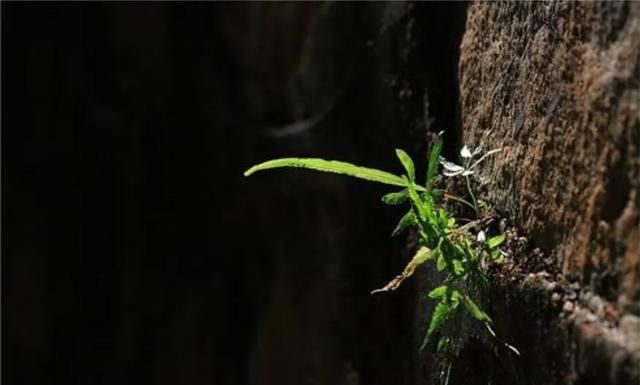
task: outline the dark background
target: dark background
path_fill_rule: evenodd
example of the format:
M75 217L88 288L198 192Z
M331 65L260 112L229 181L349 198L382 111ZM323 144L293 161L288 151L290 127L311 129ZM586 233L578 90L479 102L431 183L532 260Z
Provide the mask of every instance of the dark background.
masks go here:
M242 171L260 161L281 156L317 156L399 171L392 149L400 146L416 157L423 156L430 134L445 128L449 147L457 148L458 134L456 67L458 45L464 23L464 4L329 4L319 3L169 4L51 4L2 2L3 344L3 384L410 384L421 380L424 369L417 351L423 328L415 322L416 293L411 283L389 296L372 297L367 294L402 270L407 240L388 237L402 211L378 204L386 188L338 176L283 170L242 178Z

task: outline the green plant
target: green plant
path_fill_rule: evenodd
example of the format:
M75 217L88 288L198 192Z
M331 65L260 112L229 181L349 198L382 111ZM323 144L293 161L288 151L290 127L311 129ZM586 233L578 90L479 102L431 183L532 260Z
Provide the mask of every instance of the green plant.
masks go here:
M487 239L484 228L493 217L487 204L477 199L473 190L471 176L479 163L499 150L492 150L482 154L482 145L472 153L465 145L460 153L464 163L459 166L440 157L443 144L442 136L438 135L430 151L425 183L417 183L414 162L405 151L397 149L396 154L406 172L402 176L379 170L357 166L349 163L312 158L285 158L268 161L252 167L245 172L245 177L262 170L285 167L296 167L345 175L402 188L381 197L383 202L390 205L409 203L409 207L398 223L392 234L397 235L409 228L414 228L418 235L417 251L401 273L394 278L385 286L372 292L372 294L396 290L404 280L412 275L419 266L431 261L435 263L437 271L441 272L442 282L427 294L429 298L437 302L426 331L422 349L431 342L436 334L441 334L436 350L444 352L454 336L442 330L446 321L463 309L472 317L485 325L491 334L496 337L490 326L492 320L473 297L489 287L489 281L482 269L483 262L490 260L500 262L505 255L498 247L506 240L502 233ZM466 192L470 200L448 193L436 186L438 179L438 169L441 164L444 169L443 174L448 177L462 176L465 180ZM470 212L472 219L455 218L452 212ZM516 352L515 348L504 344Z

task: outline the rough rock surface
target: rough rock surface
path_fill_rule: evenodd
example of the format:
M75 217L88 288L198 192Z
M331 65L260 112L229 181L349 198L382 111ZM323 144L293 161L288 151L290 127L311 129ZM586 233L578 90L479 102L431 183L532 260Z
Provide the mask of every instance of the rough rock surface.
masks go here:
M565 339L564 350L573 362L571 375L554 381L576 383L640 381L638 341L640 333L636 316L640 314L640 152L640 3L604 2L583 3L553 2L510 3L486 2L469 6L459 65L460 96L463 136L466 143L476 145L484 140L488 148L504 148L502 152L482 165L478 176L486 185L486 196L535 244L545 251L559 272L580 287L581 295L578 301L585 314L577 312L546 337Z

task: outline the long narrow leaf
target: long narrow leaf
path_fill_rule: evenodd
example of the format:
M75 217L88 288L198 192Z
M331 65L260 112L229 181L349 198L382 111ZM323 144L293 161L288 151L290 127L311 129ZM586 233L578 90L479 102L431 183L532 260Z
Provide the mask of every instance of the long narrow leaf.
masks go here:
M432 299L439 299L444 298L449 288L449 286L445 285L437 287L428 293L428 297Z
M478 305L467 296L463 296L462 299L463 304L469 313L475 318L481 321L491 322L490 317L483 311L478 307Z
M409 180L413 182L415 179L415 168L414 163L410 156L404 151L401 149L396 149L396 154L406 171L409 178Z
M437 271L443 271L447 266L447 262L442 252L440 252L437 257L436 262Z
M426 185L426 189L429 194L433 188L434 183L438 168L440 159L440 154L442 150L443 141L441 133L439 134L436 139L431 149L430 157L428 167Z
M417 221L414 214L412 210L409 210L400 220L395 228L392 233L392 236L396 236L399 234L411 225L417 224Z
M424 350L424 349L431 339L432 335L439 330L449 314L455 309L455 303L443 301L438 303L435 308L424 340L419 350Z
M422 200L419 195L413 187L416 185L409 185L408 190L409 196L412 202L412 205L417 213L419 219L423 221L427 221L427 215L424 204Z
M398 205L405 202L409 197L408 193L409 192L405 189L398 192L395 192L387 194L382 197L382 202L389 205Z
M282 168L304 168L324 172L340 174L389 185L405 187L408 182L401 177L387 172L375 169L357 166L347 162L326 160L318 158L282 158L264 162L254 166L244 172L244 176L249 176L256 172L269 169ZM420 186L414 186L418 191L426 191Z
M416 253L412 260L407 264L402 273L393 278L387 285L380 289L373 290L371 294L396 290L406 278L412 276L416 269L421 265L433 257L433 251L428 248L423 246Z

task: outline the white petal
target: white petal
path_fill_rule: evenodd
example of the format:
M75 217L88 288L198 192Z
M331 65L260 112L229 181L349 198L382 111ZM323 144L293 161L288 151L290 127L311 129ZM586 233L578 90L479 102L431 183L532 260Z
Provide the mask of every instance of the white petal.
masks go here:
M519 356L522 354L513 346L507 343L504 343L506 347L513 351L513 352Z
M463 176L466 176L471 175L475 172L472 170L464 170L462 173Z
M477 235L477 241L483 243L481 242L485 242L486 238L485 233L484 231L480 231Z
M461 174L463 172L461 171L444 171L443 174L444 175L448 177L456 176Z
M448 161L441 157L440 162L445 169L452 172L460 172L465 171L463 167L456 164Z
M460 152L461 157L466 158L471 158L472 156L471 152L468 147L467 145L464 145Z

